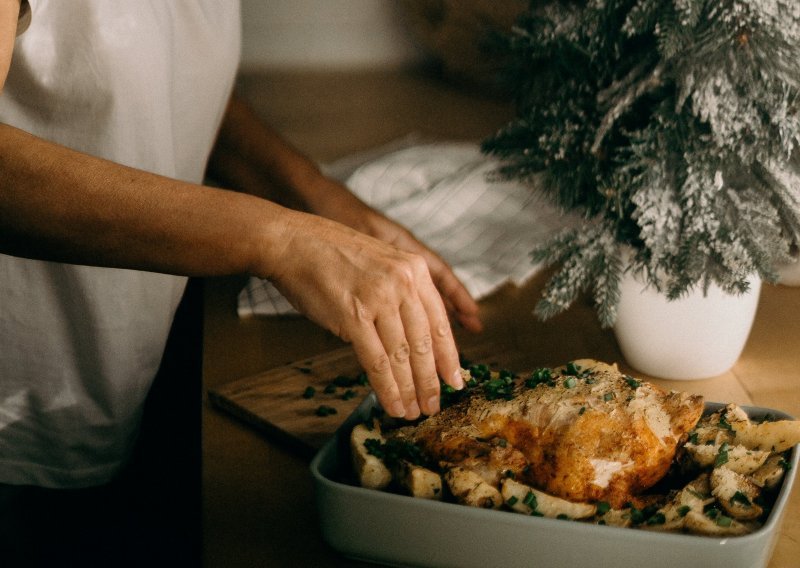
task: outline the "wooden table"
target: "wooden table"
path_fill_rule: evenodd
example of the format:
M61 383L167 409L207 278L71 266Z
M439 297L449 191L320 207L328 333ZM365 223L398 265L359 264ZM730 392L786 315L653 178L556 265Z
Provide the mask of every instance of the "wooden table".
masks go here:
M353 73L268 73L241 77L240 91L270 123L317 160L326 161L383 144L411 133L448 140L479 140L501 125L511 112L508 105L443 83L428 74L403 71ZM319 532L308 460L213 407L205 400L203 416L203 555L207 567L282 566L365 566L341 557L323 543ZM236 296L246 280L239 277L207 280L205 290L204 388L208 389L285 364L344 346L338 339L300 317L239 319L236 314ZM707 399L776 408L800 417L800 288L764 286L754 328L742 357L731 371L714 379L689 382L656 381L662 385L703 394ZM520 289L507 287L480 303L487 332L477 337L456 330L460 348L493 339L517 347L517 359L510 363L518 370L584 357L623 362L612 333L599 327L589 302L581 302L568 312L543 324L529 315L545 280L544 274ZM800 491L795 488L770 567L777 568L795 566L800 554Z

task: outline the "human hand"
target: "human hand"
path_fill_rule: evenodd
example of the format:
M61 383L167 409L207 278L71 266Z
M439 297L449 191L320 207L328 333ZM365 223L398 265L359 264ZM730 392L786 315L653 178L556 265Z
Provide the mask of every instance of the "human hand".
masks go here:
M343 186L332 180L328 179L323 182L329 186L321 194L327 195L327 199L315 207L315 212L393 245L399 249L419 255L425 259L433 281L441 296L447 310L462 327L474 333L482 331L483 327L479 315L479 307L447 262L417 239L409 230L364 203Z
M299 311L352 345L384 410L392 416L414 419L422 413L430 415L439 411L439 377L455 388L462 388L458 356L445 306L433 282L426 259L332 221L316 216L287 210L282 220L285 226L281 234L279 250L275 250L266 275Z

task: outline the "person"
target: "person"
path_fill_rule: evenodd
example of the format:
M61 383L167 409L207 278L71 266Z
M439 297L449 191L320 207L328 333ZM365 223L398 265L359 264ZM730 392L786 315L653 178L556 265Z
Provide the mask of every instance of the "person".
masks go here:
M482 327L475 302L444 261L401 226L367 206L261 121L232 91L238 63L240 15L237 2L133 0L0 0L0 413L0 485L70 489L103 486L120 474L134 447L144 403L161 360L169 330L188 277L247 274L271 280L301 313L351 344L383 408L391 415L411 419L438 411L439 379L456 388L462 388L450 317L473 332ZM202 184L207 166L224 188Z

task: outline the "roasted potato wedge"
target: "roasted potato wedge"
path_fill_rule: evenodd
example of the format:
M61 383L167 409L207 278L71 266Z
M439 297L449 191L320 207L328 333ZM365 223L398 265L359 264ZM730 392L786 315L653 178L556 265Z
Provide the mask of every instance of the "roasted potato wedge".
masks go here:
M710 476L712 492L720 507L732 518L740 520L751 520L759 518L763 512L762 508L754 502L760 492L759 487L748 478L726 467L722 466L714 469Z
M595 515L597 509L594 504L572 502L544 493L508 477L503 481L501 491L504 502L515 511L527 514L538 514L545 517L554 518L583 519Z
M732 423L733 430L737 444L741 444L749 449L770 452L783 452L800 443L800 421L790 420L781 420L773 422L754 423L749 421Z
M742 445L731 445L726 442L719 444L696 444L689 442L684 445L684 450L694 465L701 468L712 468L718 465L724 465L735 472L743 474L750 474L762 466L769 456L771 452L747 448Z
M442 479L439 474L431 470L421 466L415 465L405 460L401 460L396 467L391 468L394 481L410 495L417 498L440 500L442 497Z
M785 474L788 465L786 460L782 454L775 454L770 456L762 466L752 473L750 477L753 482L760 487L768 489L773 489L778 486Z
M487 482L476 472L460 467L452 467L445 472L444 477L450 491L458 502L467 505L482 508L499 509L503 503L503 499L499 491Z
M691 511L686 514L684 521L684 528L696 534L712 536L730 536L743 535L752 532L753 528L750 524L743 523L734 519L726 518L723 523L721 517L715 520L704 514Z
M386 465L377 457L370 454L365 446L365 442L370 439L377 440L384 444L385 440L382 435L377 421L374 420L372 430L365 424L357 424L351 432L350 445L354 470L362 487L373 489L382 489L387 487L392 480L392 474Z

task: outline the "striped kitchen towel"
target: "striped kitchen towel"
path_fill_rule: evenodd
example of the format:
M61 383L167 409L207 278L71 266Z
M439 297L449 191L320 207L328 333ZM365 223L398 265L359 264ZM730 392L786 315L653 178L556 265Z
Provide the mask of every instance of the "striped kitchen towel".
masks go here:
M339 176L352 191L364 201L406 227L422 242L442 256L451 266L474 298L483 298L509 282L522 285L543 267L531 263L530 251L561 229L575 222L575 217L564 214L547 200L537 187L537 177L526 184L498 180L492 175L499 165L497 161L482 154L478 146L472 143L427 143L410 145L368 159L359 166L353 166L353 160L346 160L328 170L331 175ZM273 315L296 313L287 300L266 280L251 278L239 295L238 312L240 316Z

